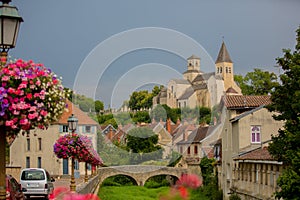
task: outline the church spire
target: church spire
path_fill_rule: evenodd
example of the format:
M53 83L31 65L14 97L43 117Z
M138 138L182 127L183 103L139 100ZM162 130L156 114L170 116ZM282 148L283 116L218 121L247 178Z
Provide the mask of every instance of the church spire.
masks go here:
M215 63L219 63L224 62L233 63L228 52L225 44L223 40L222 45L219 52L217 59Z

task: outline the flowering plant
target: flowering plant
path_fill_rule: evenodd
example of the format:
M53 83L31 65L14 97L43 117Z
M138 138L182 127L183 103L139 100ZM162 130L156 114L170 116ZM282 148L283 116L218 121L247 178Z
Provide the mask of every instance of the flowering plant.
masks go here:
M20 130L29 130L37 127L43 129L48 127L51 122L57 121L57 120L63 112L66 106L65 101L67 97L61 82L53 72L42 64L31 61L26 61L19 59L14 62L10 62L0 68L0 121L1 125L5 125L7 135L17 135ZM1 60L2 64L5 61Z
M56 142L53 147L54 148L54 152L58 158L71 158L78 159L79 162L85 162L94 164L98 165L102 164L102 160L94 149L91 141L88 137L79 135L74 133L70 134L66 134L63 136L59 137L59 138Z
M176 183L176 185L172 188L171 189L169 194L165 195L160 197L160 200L169 200L171 199L176 200L185 199L189 199L189 189L195 189L201 186L202 184L201 180L199 178L196 174L183 174L180 178Z
M56 188L55 188L52 194L50 194L49 199L52 200L99 200L101 199L97 196L93 194L80 194L72 192L70 192L68 188L60 187Z

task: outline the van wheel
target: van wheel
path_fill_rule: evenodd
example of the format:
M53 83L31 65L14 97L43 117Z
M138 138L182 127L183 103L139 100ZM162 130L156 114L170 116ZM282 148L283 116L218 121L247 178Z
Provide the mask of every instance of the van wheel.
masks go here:
M47 194L44 198L45 200L49 200L49 196Z
M25 195L25 199L28 200L30 199L30 195Z

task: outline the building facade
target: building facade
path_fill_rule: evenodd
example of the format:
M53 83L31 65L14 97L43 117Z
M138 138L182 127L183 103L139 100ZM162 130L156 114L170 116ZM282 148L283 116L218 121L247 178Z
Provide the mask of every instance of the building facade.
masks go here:
M53 151L53 146L57 139L61 136L65 134L69 134L68 125L67 121L69 116L73 113L78 119L78 127L76 133L87 136L92 142L94 149L98 148L97 147L97 135L98 123L93 120L85 113L78 108L70 102L67 102L68 106L68 110L63 113L59 121L50 126L45 130L36 129L30 131L30 133L25 135L19 134L13 143L10 148L10 166L19 166L23 169L24 168L32 168L36 167L41 168L45 168L52 175L56 176L67 175L71 174L71 160L67 159L61 159L57 158ZM85 172L85 164L75 161L75 169L76 175L83 175ZM91 173L90 169L88 173Z

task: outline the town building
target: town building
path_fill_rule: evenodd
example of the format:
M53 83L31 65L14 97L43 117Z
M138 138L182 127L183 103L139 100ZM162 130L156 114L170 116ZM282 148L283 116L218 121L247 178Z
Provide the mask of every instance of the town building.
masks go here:
M219 184L223 191L224 199L229 199L230 194L236 192L244 199L267 199L271 198L270 194L275 191L274 176L270 177L271 176L266 177L266 173L274 173L278 176L280 163L274 160L270 161L270 156L265 157L261 153L265 152L272 135L276 135L279 129L283 127L283 122L274 120L272 116L275 114L268 111L264 106L271 103L270 96L255 96L233 95L224 95L220 104L225 108L226 117L221 136L222 144L217 145L222 148L221 162L219 162L218 171ZM256 155L260 155L255 160L252 156L251 152L256 152ZM261 192L268 187L268 192L262 194ZM255 181L252 176L256 174ZM257 177L261 175L261 179Z
M52 176L71 175L71 160L67 159L61 159L57 158L53 151L53 146L57 139L61 136L65 134L69 134L67 118L73 114L74 114L78 120L78 127L76 133L86 136L91 140L95 150L97 147L97 137L98 123L96 122L72 103L69 101L67 102L68 110L64 112L59 120L44 130L37 129L33 130L30 130L30 133L25 135L19 134L15 140L12 144L10 148L10 166L19 166L22 168L45 168ZM85 175L85 164L75 161L75 175ZM88 173L91 173L90 168Z

